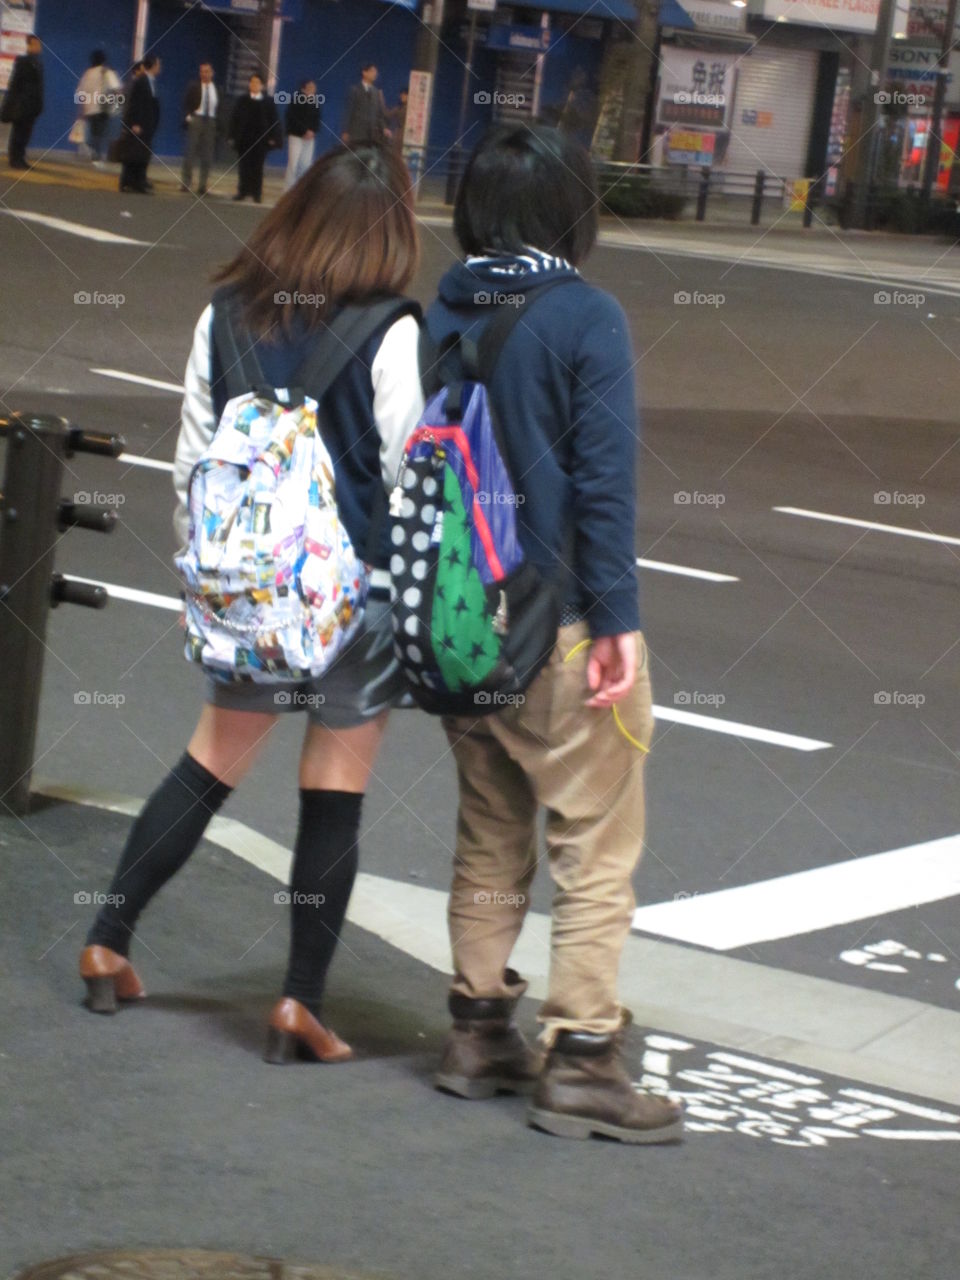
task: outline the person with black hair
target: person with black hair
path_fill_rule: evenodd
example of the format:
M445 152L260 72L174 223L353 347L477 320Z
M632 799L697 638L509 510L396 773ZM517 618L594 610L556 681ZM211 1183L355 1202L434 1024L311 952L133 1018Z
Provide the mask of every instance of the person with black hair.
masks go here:
M468 1098L490 1097L499 1089L534 1093L528 1123L557 1135L583 1138L595 1133L632 1143L673 1142L682 1136L682 1111L669 1098L635 1090L622 1059L621 1036L629 1017L617 999L617 971L635 907L631 879L644 843L644 762L654 732L648 659L638 612L635 538L637 417L630 329L620 304L585 280L578 269L598 235L597 193L590 157L580 145L557 130L518 124L497 127L482 140L470 160L457 196L453 226L466 258L446 271L426 320L431 339L439 345L453 332L476 340L500 309L526 297L523 319L506 338L488 387L518 502L519 535L525 556L554 584L563 603L555 648L522 698L483 717L447 717L445 723L460 782L455 865L448 913L455 971L448 1004L454 1021L436 1080L438 1087ZM547 1056L543 1065L512 1022L513 1009L527 985L508 964L529 903L536 862L538 806L545 807L547 853L556 891L553 902L549 990L539 1014Z
M265 94L262 77L255 72L249 78L249 91L238 99L234 108L230 130L230 139L237 151L238 189L233 199L239 202L250 196L259 204L262 198L263 171L268 150L282 146L281 129L273 98Z
M26 158L26 152L36 120L44 108L44 70L41 56L43 43L32 33L26 39L26 53L15 59L0 113L0 120L11 125L8 144L8 162L11 169L26 170L31 167Z
M374 63L366 63L361 69L361 83L352 85L349 92L341 140L347 145L380 144L384 139L393 136L387 125L387 111L382 91L376 87L378 68Z
M213 162L217 137L220 97L214 78L214 68L208 60L199 65L197 79L190 82L185 91L182 103L182 111L187 135L181 171L180 191L190 192L194 166L199 166L197 196L207 195L210 168Z
M148 178L148 168L152 155L152 142L160 118L160 105L156 89L156 79L161 70L160 59L154 55L146 55L139 64L139 72L135 69L129 84L122 120L123 127L118 148L122 166L119 184L119 191L147 194L153 190Z
M75 99L80 109L79 115L86 125L86 140L93 162L103 160L105 141L111 118L116 114L122 102L121 82L119 77L109 66L105 52L100 48L92 52L89 66L78 82Z

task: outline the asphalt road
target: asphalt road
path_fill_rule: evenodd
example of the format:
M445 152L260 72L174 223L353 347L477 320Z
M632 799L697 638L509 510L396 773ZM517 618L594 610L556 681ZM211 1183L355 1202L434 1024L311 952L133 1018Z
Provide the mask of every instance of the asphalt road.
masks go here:
M591 277L620 296L633 324L644 418L637 551L647 559L736 578L722 583L645 568L641 573L646 631L654 659L654 696L660 705L832 744L809 753L663 721L650 763L648 852L636 881L642 905L737 886L956 834L957 546L777 512L784 506L956 537L960 434L951 421L923 419L924 388L955 384L960 298L937 297L935 320L917 306L875 304L872 284L601 247L588 265ZM91 373L102 367L177 384L196 317L208 297L210 269L234 251L259 216L254 207L19 186L7 204L150 243L103 245L39 223L0 217L5 282L0 379L6 406L57 411L88 426L124 432L131 454L171 460L178 424L178 395ZM183 744L195 713L198 681L180 658L175 613L115 600L105 615L64 608L52 616L39 742L39 777L143 796ZM765 961L957 1005L960 942L953 899L875 920L858 919L743 950ZM407 712L394 717L368 805L367 866L379 874L443 887L452 839L453 783L442 737L434 723ZM62 538L57 565L70 573L174 596L169 478L164 472L81 457L73 460L66 487L122 501L120 526L110 539L75 530ZM292 809L275 803L276 786L291 775L298 733L289 723L277 734L264 767L231 801L231 813L284 842L292 837ZM922 955L902 974L839 961L840 952L891 938ZM428 225L415 293L423 302L454 251L449 231ZM125 695L123 708L76 706L77 689ZM675 302L678 283L693 295L723 303ZM74 302L83 293L113 296L113 302Z
M6 1206L14 1224L0 1266L95 1243L197 1243L308 1256L400 1275L527 1275L536 1256L556 1275L635 1275L638 1265L681 1280L712 1276L943 1276L957 1250L950 1233L951 1143L806 1138L795 1151L783 1110L803 1105L807 1128L835 1124L846 1081L821 1078L824 1100L780 1105L781 1121L749 1113L758 1083L734 1083L714 1044L632 1042L636 1059L675 1087L702 1091L699 1137L638 1175L619 1149L544 1143L524 1134L518 1107L442 1111L424 1084L443 1031L443 978L353 927L337 968L332 1011L371 1059L318 1090L309 1071L263 1075L253 1054L284 953L280 928L246 952L268 925L273 881L208 845L144 922L145 963L157 1003L107 1027L77 1010L72 968L75 878L105 889L126 820L88 810L45 808L4 838L19 893L8 895L7 973L37 956L16 997L10 1095L20 1102L12 1153L27 1174ZM960 432L955 422L960 299L938 292L920 304L874 302L874 282L600 246L587 273L622 299L633 327L644 416L636 554L674 569L642 568L643 609L661 721L648 767L649 847L636 879L637 902L695 909L711 895L954 835L960 830L956 725L958 549L957 500ZM235 251L259 216L252 207L21 185L0 195L0 204L147 242L100 243L0 211L0 400L4 408L58 412L85 426L124 433L130 454L171 461L179 422L177 393L95 374L97 368L178 384L212 267ZM38 739L37 782L144 797L181 750L196 717L201 682L182 660L176 611L114 599L104 614L63 607L51 616ZM958 1010L960 947L955 895L912 906L910 875L899 875L899 903L873 913L857 900L871 884L825 884L813 905L792 889L740 914L749 937L727 954ZM455 801L452 769L438 725L415 712L394 715L365 809L364 869L393 883L443 890L449 873ZM73 530L58 545L59 570L174 598L171 478L161 469L76 457L64 493L97 493L118 507L121 523L109 539ZM226 813L290 847L298 726L287 721ZM430 223L415 293L424 303L454 251L449 231ZM51 1031L68 1047L69 1088L58 1057L31 1079L29 1052L49 1053ZM844 517L932 539L775 511L778 507ZM78 703L78 692L125 699L119 706ZM815 740L815 750L775 743L775 733ZM546 911L550 887L541 873L533 906ZM38 1141L35 1118L44 1107L56 1120ZM74 1126L65 1160L57 1125ZM112 302L75 302L82 292L114 296ZM201 907L218 893L216 918Z

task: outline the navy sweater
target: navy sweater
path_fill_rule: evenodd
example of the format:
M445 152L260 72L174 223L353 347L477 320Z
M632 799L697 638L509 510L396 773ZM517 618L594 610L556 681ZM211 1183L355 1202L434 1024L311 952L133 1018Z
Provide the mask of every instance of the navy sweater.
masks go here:
M635 496L638 423L634 392L634 360L626 317L616 299L583 281L568 265L524 269L525 260L472 260L453 266L440 281L438 298L427 314L428 329L435 341L456 330L477 338L495 310L486 299L495 293L530 293L538 284L568 276L572 282L551 290L513 329L497 363L490 392L493 409L502 425L513 482L525 501L518 508L520 540L526 555L545 573L562 581L566 546L574 547L564 598L586 616L593 637L628 632L640 628L635 545Z

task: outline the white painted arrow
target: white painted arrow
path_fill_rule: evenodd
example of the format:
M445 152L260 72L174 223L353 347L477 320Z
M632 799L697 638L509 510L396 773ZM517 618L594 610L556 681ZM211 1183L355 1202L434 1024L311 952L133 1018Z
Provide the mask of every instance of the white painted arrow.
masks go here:
M644 932L721 951L726 951L899 911L960 894L960 834L741 886L637 908L632 926Z

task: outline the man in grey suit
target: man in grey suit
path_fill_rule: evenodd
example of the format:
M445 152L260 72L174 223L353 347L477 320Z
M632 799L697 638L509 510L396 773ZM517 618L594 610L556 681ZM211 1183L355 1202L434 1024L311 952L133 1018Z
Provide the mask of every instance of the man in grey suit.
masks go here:
M382 91L375 87L379 69L371 63L363 66L361 70L361 84L351 86L348 98L344 127L341 135L344 143L348 145L377 144L392 136L386 125L386 109Z
M199 79L191 82L185 92L182 109L187 135L182 167L180 190L187 193L191 187L194 165L199 164L199 182L197 195L206 196L210 169L214 158L218 129L218 115L220 108L219 94L214 81L213 67L208 61L199 65Z

